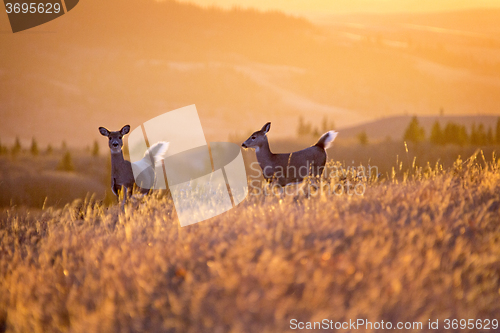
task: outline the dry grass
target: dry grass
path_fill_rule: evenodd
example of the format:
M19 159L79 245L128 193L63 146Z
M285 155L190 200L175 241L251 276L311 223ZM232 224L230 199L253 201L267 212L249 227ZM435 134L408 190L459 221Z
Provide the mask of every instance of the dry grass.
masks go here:
M329 195L296 201L274 197L252 197L224 215L184 228L179 227L169 198L153 198L127 205L121 215L117 206L106 208L92 200L78 201L61 209L48 208L42 211L7 209L0 214L0 331L15 332L137 332L141 331L192 332L286 332L293 317L301 321L329 319L336 321L363 318L375 321L422 321L450 318L500 319L500 163L495 159L488 163L474 157L447 170L439 168L415 168L405 175L369 185L364 196L341 196Z

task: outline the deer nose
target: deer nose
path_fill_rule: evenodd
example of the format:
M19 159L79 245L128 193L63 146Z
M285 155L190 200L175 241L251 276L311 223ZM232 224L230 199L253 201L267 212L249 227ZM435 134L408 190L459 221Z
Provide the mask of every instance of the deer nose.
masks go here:
M119 146L118 143L113 143L113 147L117 148Z
M243 142L241 146L244 148L247 148L247 145L244 143Z

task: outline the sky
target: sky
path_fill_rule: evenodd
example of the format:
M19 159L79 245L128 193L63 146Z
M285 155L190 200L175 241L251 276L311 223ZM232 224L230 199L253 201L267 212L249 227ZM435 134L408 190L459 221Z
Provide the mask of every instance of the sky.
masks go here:
M351 13L368 12L372 13L411 12L446 11L472 8L500 8L500 0L392 0L275 0L271 1L267 0L179 0L185 2L189 2L205 6L209 6L214 5L219 7L228 8L237 6L244 8L252 7L262 10L279 10L291 14L306 16L324 15L340 13Z

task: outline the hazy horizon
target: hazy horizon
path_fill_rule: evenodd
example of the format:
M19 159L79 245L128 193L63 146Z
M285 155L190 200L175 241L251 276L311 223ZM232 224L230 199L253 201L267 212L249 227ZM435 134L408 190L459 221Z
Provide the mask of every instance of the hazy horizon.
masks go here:
M274 12L262 12L253 10L205 8L183 2L128 1L82 2L68 14L41 26L16 34L10 33L6 15L0 15L0 77L0 141L11 142L17 135L26 142L34 136L41 142L60 142L64 139L71 145L86 145L100 138L96 127L121 128L125 123L135 127L158 115L183 106L196 104L208 141L227 140L229 136L243 136L259 128L269 120L274 124L270 137L294 137L300 116L315 127L320 127L324 118L341 128L395 115L438 115L442 109L445 115L499 115L500 100L500 10L461 10L452 12L395 14L390 12L393 1L385 1L386 14L350 14L327 21L328 25L315 24L305 19ZM327 2L312 2L308 8L319 8ZM266 10L260 2L255 2L255 8ZM458 9L467 1L460 1L453 8ZM80 128L76 136L72 127L77 124ZM221 6L226 2L213 2Z
M261 0L178 0L181 2L195 4L204 7L217 7L225 9L239 8L246 9L254 9L264 11L279 11L290 15L301 16L311 19L323 16L335 14L363 14L367 13L374 14L403 13L424 13L456 11L472 9L500 8L500 3L495 0L481 0L472 2L469 0L442 0L427 2L408 0L399 1L395 0L360 0L342 1L314 0L305 2L300 0L280 0L272 2ZM155 0L159 2L167 1L169 0Z

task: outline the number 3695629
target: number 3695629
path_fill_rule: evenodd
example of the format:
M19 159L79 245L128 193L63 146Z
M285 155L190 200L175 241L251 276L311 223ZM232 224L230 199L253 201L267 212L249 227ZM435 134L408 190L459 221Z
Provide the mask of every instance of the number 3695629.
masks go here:
M60 13L61 9L61 5L58 3L53 4L51 3L6 3L6 11L8 14L15 13L15 14L20 13L45 13L49 14L54 13Z

